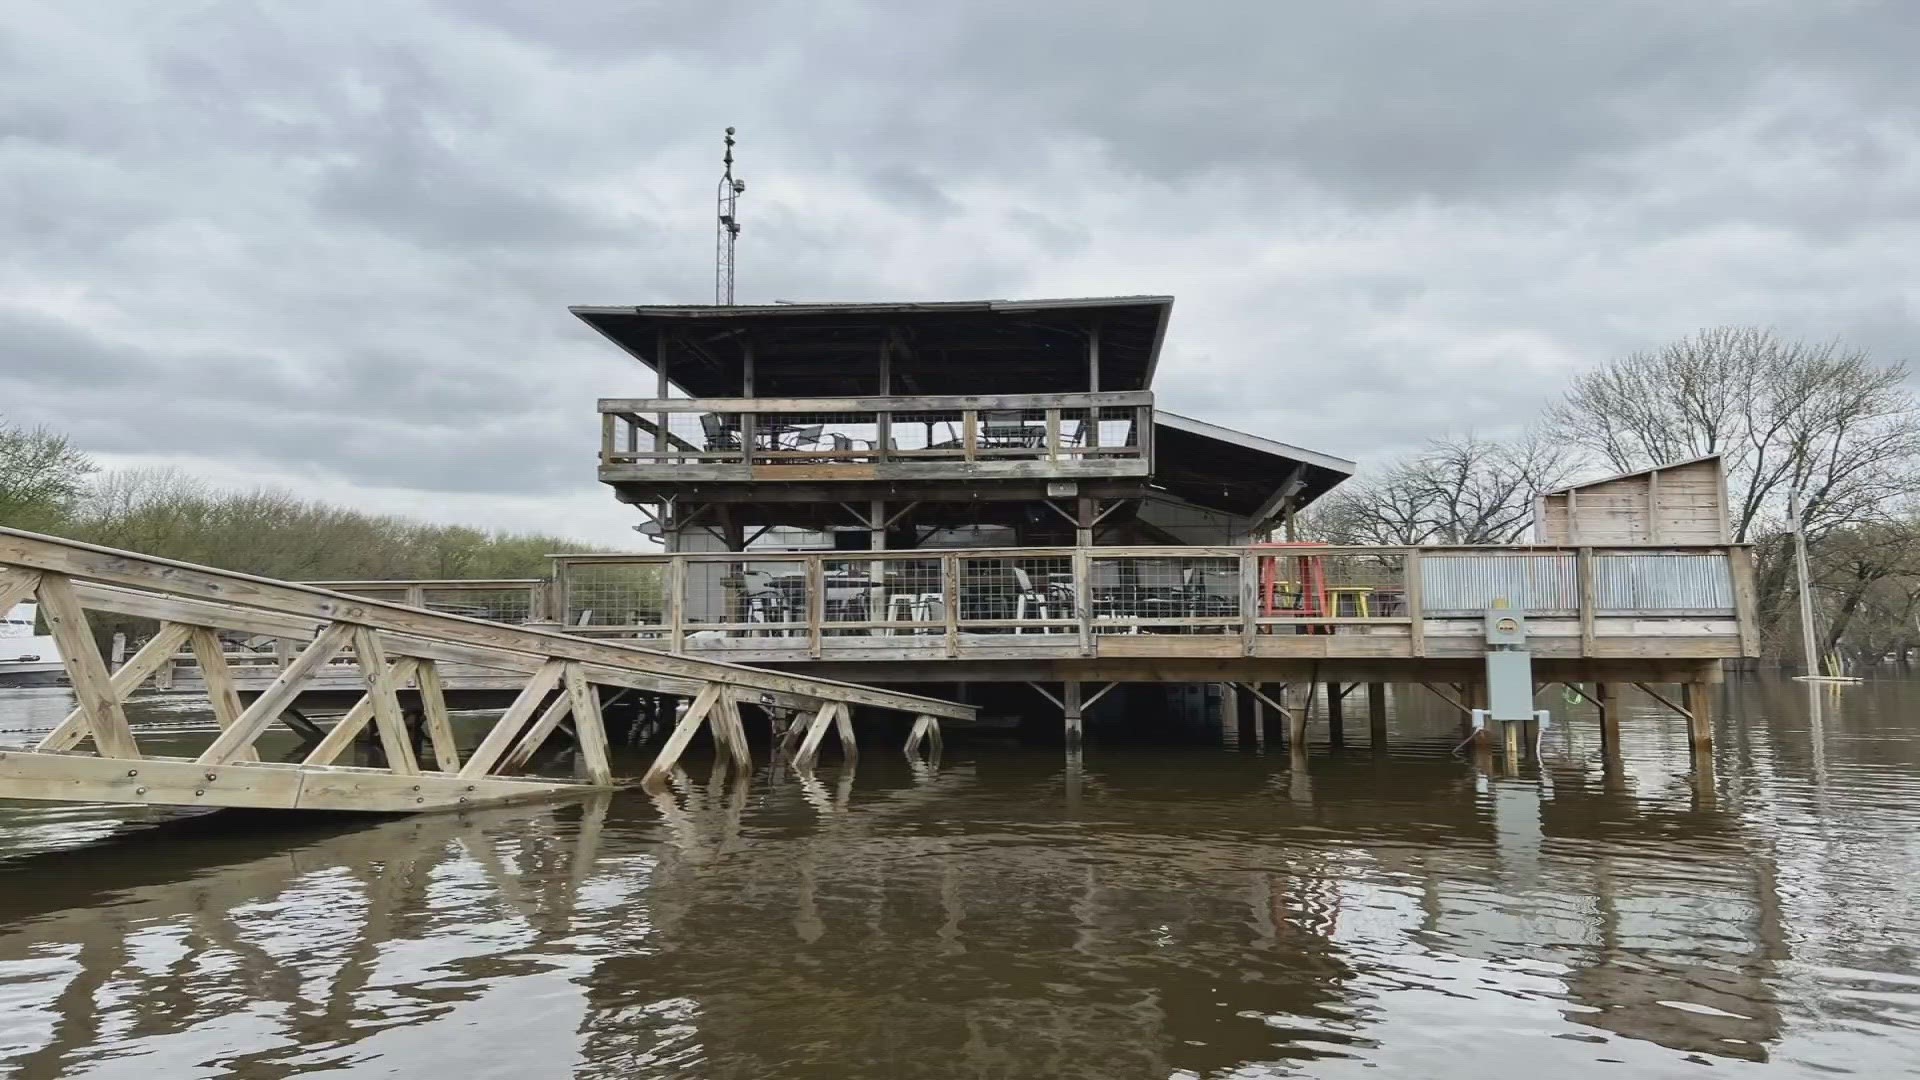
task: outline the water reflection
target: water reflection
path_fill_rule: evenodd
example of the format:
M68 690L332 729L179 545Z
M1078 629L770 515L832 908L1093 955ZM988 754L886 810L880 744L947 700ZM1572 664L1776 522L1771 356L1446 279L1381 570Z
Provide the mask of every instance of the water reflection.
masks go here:
M1852 698L1821 722L1796 685L1740 687L1714 769L1688 759L1684 723L1636 714L1611 762L1577 716L1536 768L1491 777L1444 751L1296 755L1090 747L1077 755L951 747L934 763L869 753L853 766L743 774L698 758L658 788L552 806L295 831L258 817L187 822L0 862L0 1067L18 1077L227 1074L273 1076L346 1067L486 1076L1252 1076L1396 1071L1417 1076L1597 1071L1612 1061L1663 1074L1689 1062L1889 1073L1915 1060L1920 922L1911 898L1920 750L1902 723L1912 693ZM44 821L39 810L13 813L9 835Z

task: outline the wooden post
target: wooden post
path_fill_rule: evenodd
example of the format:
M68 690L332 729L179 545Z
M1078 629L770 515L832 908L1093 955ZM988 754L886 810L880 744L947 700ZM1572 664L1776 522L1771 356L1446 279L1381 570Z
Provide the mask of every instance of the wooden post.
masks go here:
M1593 686L1593 699L1599 715L1603 757L1615 757L1621 752L1617 701L1611 698L1609 683L1597 682Z
M677 654L684 651L685 635L685 602L687 578L687 560L682 556L677 556L670 560L664 584L665 621L668 627L669 651Z
M1409 548L1404 556L1403 576L1405 592L1405 606L1409 621L1410 653L1414 658L1425 657L1424 620L1421 597L1422 588L1421 567L1421 556L1418 548Z
M1083 742L1083 724L1081 706L1081 683L1076 680L1069 680L1064 683L1062 704L1064 717L1065 740L1069 748L1078 748Z
M1711 752L1713 738L1713 718L1718 686L1704 682L1688 682L1681 685L1682 705L1689 714L1688 721L1690 745L1697 752Z
M1387 746L1386 684L1379 682L1367 683L1370 746L1376 750L1384 750Z
M1289 707L1288 743L1291 750L1304 753L1307 745L1307 708L1312 692L1312 682L1302 684L1298 687L1290 684L1285 687L1285 695L1284 701Z
M945 652L948 657L957 656L959 641L959 614L960 600L959 577L959 560L957 555L949 554L942 557L942 603L945 645Z
M139 754L119 697L112 692L109 673L101 658L81 606L67 578L51 573L41 576L38 592L42 614L64 661L75 697L87 714L96 746L103 757L138 758Z
M570 702L577 745L589 780L594 785L609 786L612 782L608 744L597 691L587 679L582 664L569 662L564 671L566 697ZM735 712L734 723L737 729L738 720Z
M1595 648L1595 618L1593 552L1590 547L1582 547L1577 551L1576 562L1578 617L1581 645L1580 654L1584 657L1592 656Z
M1325 683L1329 732L1329 744L1333 747L1341 747L1345 746L1344 725L1344 711L1342 693L1342 684L1338 682Z
M209 627L195 626L188 629L188 640L202 673L202 678L217 725L223 730L233 726L244 711L217 632ZM260 757L250 745L241 751L236 760L256 763Z

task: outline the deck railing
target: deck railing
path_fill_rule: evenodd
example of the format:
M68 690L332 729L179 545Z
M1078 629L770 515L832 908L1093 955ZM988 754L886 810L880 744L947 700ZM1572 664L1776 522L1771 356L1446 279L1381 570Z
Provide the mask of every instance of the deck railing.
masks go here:
M921 397L664 399L604 399L599 402L602 424L601 471L635 476L691 466L745 466L761 479L785 470L797 476L813 473L820 466L892 466L891 473L935 475L961 462L970 466L966 475L1148 475L1152 451L1152 394L1144 391L1026 395Z
M569 633L655 641L672 650L734 649L815 657L874 652L880 637L892 648L957 656L1070 643L1088 653L1104 635L1237 636L1251 649L1256 639L1281 635L1397 636L1419 657L1429 624L1478 620L1486 609L1505 606L1545 620L1560 619L1584 644L1622 620L1670 621L1681 634L1686 620L1740 624L1736 633L1747 634L1741 598L1746 551L1727 547L1601 549L1510 547L1447 548L1261 545L1245 547L979 549L920 551L558 556L555 560L554 603Z

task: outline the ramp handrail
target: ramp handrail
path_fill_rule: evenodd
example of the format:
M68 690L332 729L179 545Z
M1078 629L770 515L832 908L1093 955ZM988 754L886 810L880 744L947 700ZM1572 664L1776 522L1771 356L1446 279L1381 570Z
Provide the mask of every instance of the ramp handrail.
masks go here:
M772 709L839 714L859 705L937 718L972 719L973 707L907 694L493 622L0 527L0 610L36 596L63 657L79 705L32 752L0 754L0 797L399 811L550 794L564 782L511 777L570 716L589 784L613 783L596 687L617 687L695 697L683 729L707 716L737 761L747 757L737 706L744 701ZM144 758L127 722L123 701L184 645L198 660L221 734L194 760ZM336 657L351 653L366 692L313 752L297 766L258 762L256 741ZM516 699L464 761L454 744L436 663L470 664L528 676ZM287 638L301 647L269 686L243 708L218 633L223 630ZM110 674L86 621L89 609L160 620L160 631ZM371 723L388 761L382 770L338 767L333 760ZM404 689L416 694L434 759L430 768L417 760L398 695ZM69 753L90 736L97 751L91 759Z

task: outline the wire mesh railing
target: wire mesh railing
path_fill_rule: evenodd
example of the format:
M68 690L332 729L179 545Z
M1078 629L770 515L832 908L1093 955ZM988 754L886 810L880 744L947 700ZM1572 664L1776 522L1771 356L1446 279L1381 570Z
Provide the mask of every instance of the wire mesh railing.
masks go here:
M906 462L947 459L971 462L1084 460L1090 458L1151 460L1152 396L1147 391L954 398L730 399L603 399L602 466L670 466L732 464L772 467L836 463Z
M1559 548L1416 549L1266 543L1247 547L978 549L941 551L687 553L675 556L557 556L563 622L576 633L666 639L673 649L754 638L748 648L824 652L887 647L961 655L967 650L1073 645L1092 651L1109 635L1238 636L1248 640L1296 634L1417 636L1423 620L1469 618L1504 603L1523 611L1534 597L1497 595L1515 560L1535 566L1558 590L1562 572L1603 577L1611 559L1640 559L1636 570L1646 577L1644 554L1592 552L1583 560ZM1640 607L1616 612L1590 598L1581 610L1535 610L1540 616L1660 615L1657 589L1638 584L1629 597ZM1724 610L1700 605L1736 594L1730 586L1676 592L1672 616L1739 615L1731 599ZM1688 579L1733 575L1729 548L1692 551ZM863 646L853 638L902 639Z

